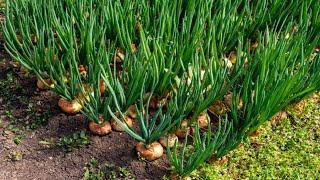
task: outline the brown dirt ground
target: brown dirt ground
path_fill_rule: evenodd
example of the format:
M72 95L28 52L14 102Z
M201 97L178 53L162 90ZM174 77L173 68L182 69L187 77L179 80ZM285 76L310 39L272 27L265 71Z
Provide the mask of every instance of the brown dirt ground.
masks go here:
M117 167L127 168L130 172L132 177L136 179L160 179L167 173L168 163L165 157L152 163L139 160L134 150L135 141L125 133L112 132L110 135L102 137L91 135L87 129L87 119L81 115L69 116L61 113L57 106L58 96L51 92L47 91L38 91L36 88L36 77L32 76L27 77L19 72L19 70L4 52L2 42L0 45L0 81L5 82L8 73L13 75L14 81L7 87L0 87L0 90L6 89L6 92L0 92L0 179L79 179L83 178L84 169L89 161L93 158L97 160L99 164L113 164ZM75 149L71 152L65 152L62 148L57 145L47 145L39 144L39 142L48 139L56 140L62 137L82 130L88 132L90 137L90 144L84 147ZM47 122L32 130L24 130L22 134L24 137L18 146L14 141L18 133L6 130L13 118L16 121L15 126L22 128L25 123L31 121L36 117L45 117L44 114L49 114ZM29 103L36 105L36 113L29 113ZM117 175L116 175L116 179L126 179ZM105 172L108 177L112 172Z

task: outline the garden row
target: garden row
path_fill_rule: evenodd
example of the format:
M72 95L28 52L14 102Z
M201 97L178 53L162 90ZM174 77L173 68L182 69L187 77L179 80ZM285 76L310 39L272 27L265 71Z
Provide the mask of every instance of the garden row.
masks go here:
M72 114L81 113L89 118L89 130L98 135L106 135L113 130L126 132L139 142L135 148L141 157L151 161L161 157L165 147L172 166L173 174L172 178L185 178L202 163L213 157L220 158L235 148L246 138L257 130L259 126L269 120L289 104L320 89L320 58L318 53L320 41L320 1L315 0L301 1L263 0L220 0L216 1L198 0L161 0L59 0L18 0L7 2L3 32L6 42L6 49L14 59L21 63L23 71L30 71L38 76L38 89L49 89L60 95L59 106L65 113Z

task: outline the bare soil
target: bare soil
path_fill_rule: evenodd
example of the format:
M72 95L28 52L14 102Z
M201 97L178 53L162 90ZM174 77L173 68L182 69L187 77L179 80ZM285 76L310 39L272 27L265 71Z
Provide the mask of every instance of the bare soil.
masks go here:
M69 116L62 113L59 109L57 105L59 97L50 91L39 91L36 87L36 77L31 75L26 76L21 73L18 66L4 53L3 45L0 45L0 82L5 82L0 84L0 123L0 179L24 179L83 179L84 169L93 157L100 164L113 164L114 166L128 169L131 175L124 177L118 174L111 176L117 179L160 179L166 174L168 167L168 163L165 157L152 163L141 160L138 158L134 149L135 141L125 133L121 133L113 132L109 135L102 137L92 135L87 129L87 119L82 115ZM82 130L89 134L90 140L89 145L80 148L76 148L69 152L64 151L61 147L56 144L44 144L39 142L51 140L56 141L60 138ZM26 124L30 124L34 119L45 118L43 122L34 129L25 128ZM104 171L107 180L113 171ZM12 82L6 82L10 75L13 79ZM22 137L21 142L17 142L17 137ZM30 111L30 104L33 105L34 110Z

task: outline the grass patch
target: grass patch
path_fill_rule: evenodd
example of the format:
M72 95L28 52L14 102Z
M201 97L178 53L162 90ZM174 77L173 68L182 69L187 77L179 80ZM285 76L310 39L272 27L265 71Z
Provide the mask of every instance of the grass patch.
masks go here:
M260 128L261 134L258 138L246 140L240 147L230 153L228 156L229 162L222 164L216 162L212 164L204 164L194 175L199 178L206 179L254 179L258 178L267 179L320 179L320 173L320 108L319 103L312 102L310 99L306 101L303 114L296 111L294 107L289 107L288 111L290 115L288 119L284 119L275 125L266 124Z

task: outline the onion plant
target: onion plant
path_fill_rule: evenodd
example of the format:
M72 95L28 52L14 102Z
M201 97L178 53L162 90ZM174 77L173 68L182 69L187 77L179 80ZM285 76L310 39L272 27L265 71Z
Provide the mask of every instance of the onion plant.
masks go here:
M186 178L200 165L216 154L217 150L223 145L230 131L232 124L227 120L223 120L219 123L218 127L214 128L209 125L208 129L204 132L200 132L199 126L196 124L195 129L191 144L188 141L187 137L182 145L175 143L173 149L167 148L167 154L169 159L172 166L172 172L173 172L172 176L177 176L181 178Z
M231 114L233 126L230 134L226 141L226 144L219 149L218 156L221 157L233 149L247 136L256 131L259 126L270 119L272 116L284 108L290 103L302 97L319 89L319 83L314 80L319 78L319 55L311 61L310 59L311 51L305 46L308 34L303 31L291 34L289 38L285 38L288 33L276 33L268 31L264 34L260 36L259 44L261 44L256 53L251 56L242 57L242 62L247 58L255 58L249 62L252 62L243 74L242 83L233 88L233 101L231 110ZM243 100L244 107L239 111L237 105L240 99ZM289 26L285 32L292 28Z

